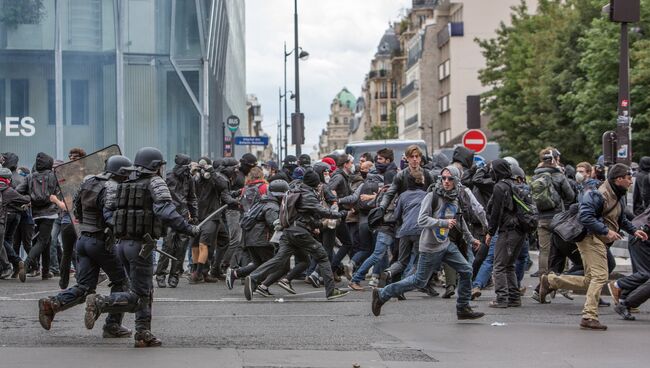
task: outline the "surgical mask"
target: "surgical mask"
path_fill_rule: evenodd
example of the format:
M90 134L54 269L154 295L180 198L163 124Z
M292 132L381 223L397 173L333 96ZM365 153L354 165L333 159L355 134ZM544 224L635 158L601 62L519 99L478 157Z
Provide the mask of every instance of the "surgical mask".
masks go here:
M328 175L324 175L324 181L325 183L329 183L330 181L330 176Z
M263 169L263 174L265 178L268 178L270 174L269 170L268 170L264 168Z
M350 168L350 174L354 174L355 172L355 165L352 165Z
M585 178L582 173L578 172L577 172L575 176L576 180L577 183L581 183L584 182Z

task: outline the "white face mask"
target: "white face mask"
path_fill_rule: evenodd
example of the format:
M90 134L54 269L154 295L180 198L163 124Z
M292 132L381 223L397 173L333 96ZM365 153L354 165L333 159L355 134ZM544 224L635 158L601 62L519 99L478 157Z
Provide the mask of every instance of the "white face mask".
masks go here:
M263 170L263 174L265 178L269 176L270 172L265 167Z
M329 175L325 175L324 177L324 181L325 183L329 183L330 179L330 176Z
M576 181L577 183L581 183L584 182L585 178L582 173L578 173L580 172L576 173L575 178L576 176Z
M355 165L351 165L350 169L348 170L350 170L350 174L354 174L355 172Z

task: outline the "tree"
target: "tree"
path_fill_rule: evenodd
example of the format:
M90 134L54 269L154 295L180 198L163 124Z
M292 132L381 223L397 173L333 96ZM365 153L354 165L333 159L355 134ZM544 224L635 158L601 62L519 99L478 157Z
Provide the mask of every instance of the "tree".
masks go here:
M398 139L398 128L396 122L396 118L395 109L393 108L390 113L387 125L375 125L371 127L370 134L366 135L365 138L367 140L375 140L394 139Z

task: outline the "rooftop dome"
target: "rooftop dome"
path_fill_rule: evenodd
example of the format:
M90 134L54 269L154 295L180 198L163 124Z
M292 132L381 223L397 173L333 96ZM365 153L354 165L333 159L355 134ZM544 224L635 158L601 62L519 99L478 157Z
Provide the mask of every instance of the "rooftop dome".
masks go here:
M345 87L337 94L336 98L342 106L347 106L350 110L354 110L355 106L356 98L350 93L346 87Z

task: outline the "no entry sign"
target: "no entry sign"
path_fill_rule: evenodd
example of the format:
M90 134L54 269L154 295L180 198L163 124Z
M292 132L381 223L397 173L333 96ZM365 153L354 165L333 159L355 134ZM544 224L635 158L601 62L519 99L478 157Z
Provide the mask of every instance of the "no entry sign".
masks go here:
M481 130L477 129L471 129L466 132L463 136L462 142L463 146L478 153L482 152L485 148L487 144L487 138L485 134Z

